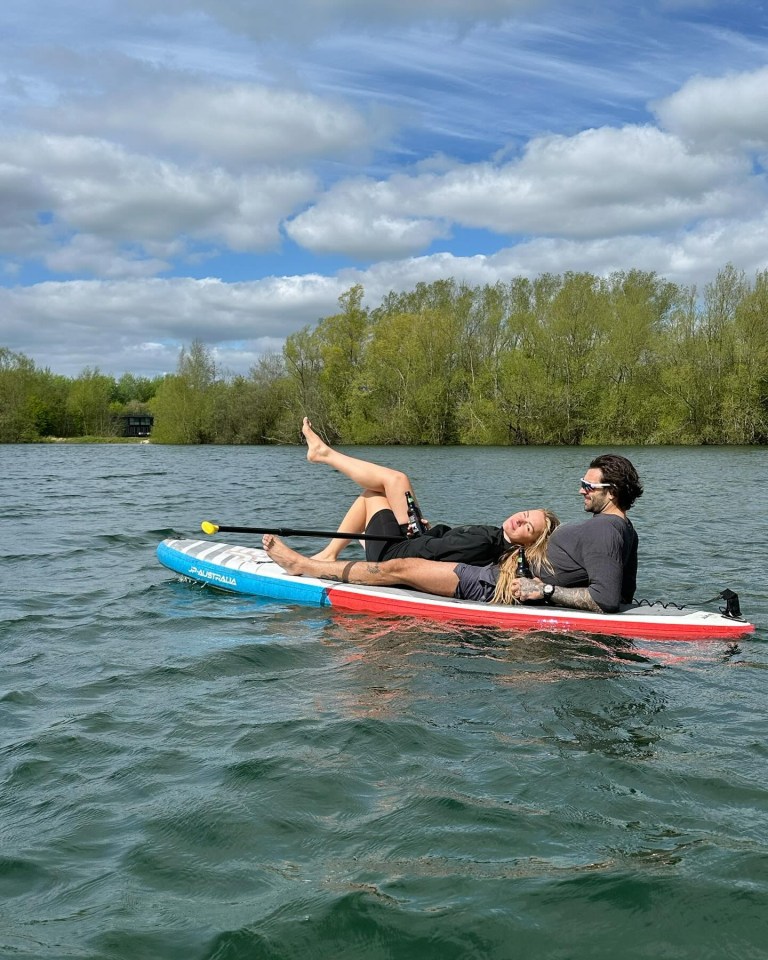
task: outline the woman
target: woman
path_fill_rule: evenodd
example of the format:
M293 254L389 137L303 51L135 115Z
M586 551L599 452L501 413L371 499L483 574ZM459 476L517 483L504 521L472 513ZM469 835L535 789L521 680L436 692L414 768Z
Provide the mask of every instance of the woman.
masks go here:
M516 568L520 547L509 550L499 563L484 566L429 560L417 557L404 557L381 561L360 561L322 560L300 554L290 548L273 534L265 534L262 539L263 546L270 558L289 574L300 576L310 576L347 583L381 586L404 586L441 596L492 603L507 604L518 602L513 591L513 585L517 579ZM548 564L545 559L541 565L533 565L537 573Z
M343 454L330 447L314 432L308 419L304 418L302 431L308 446L307 459L314 463L324 463L343 473L363 488L363 492L355 501L342 522L340 530L363 530L382 539L365 541L366 560L375 562L406 558L434 561L447 561L480 567L496 564L515 547L524 547L530 564L539 570L545 562L547 538L560 522L550 510L538 509L521 511L507 518L500 527L487 525L451 527L441 524L418 536L406 538L409 523L406 494L414 489L406 473ZM310 559L336 562L341 551L349 543L349 539L333 539L327 547ZM493 582L496 583L497 573L493 571ZM465 571L464 580L471 575Z

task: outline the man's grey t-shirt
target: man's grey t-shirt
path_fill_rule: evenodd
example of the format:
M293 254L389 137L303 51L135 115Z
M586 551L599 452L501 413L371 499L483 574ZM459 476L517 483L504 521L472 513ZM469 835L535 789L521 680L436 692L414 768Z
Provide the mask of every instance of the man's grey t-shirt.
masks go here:
M560 525L555 531L548 542L547 557L554 571L541 570L541 580L563 587L588 587L592 598L606 612L616 611L621 603L631 603L636 587L638 537L630 521L615 515L598 514L581 523Z

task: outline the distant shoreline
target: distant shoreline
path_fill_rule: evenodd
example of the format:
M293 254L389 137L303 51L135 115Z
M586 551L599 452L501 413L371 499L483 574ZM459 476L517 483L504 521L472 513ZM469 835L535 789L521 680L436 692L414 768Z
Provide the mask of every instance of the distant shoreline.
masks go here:
M145 437L107 437L86 436L82 437L44 437L28 442L47 444L53 443L60 444L149 444L151 440Z

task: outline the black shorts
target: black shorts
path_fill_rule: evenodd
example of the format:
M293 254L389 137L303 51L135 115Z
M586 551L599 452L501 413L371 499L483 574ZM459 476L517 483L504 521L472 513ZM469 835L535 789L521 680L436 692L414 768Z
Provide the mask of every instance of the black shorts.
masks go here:
M431 559L444 559L444 557L435 554L435 545L451 528L444 524L437 524L424 534L409 538L405 538L406 527L398 524L391 509L386 508L379 511L372 517L365 530L365 534L373 534L391 539L365 541L365 549L366 559L372 562L378 562L395 558L405 557ZM460 556L450 556L446 559L460 559Z
M366 560L376 562L396 556L401 556L402 554L389 552L398 546L412 541L404 540L404 533L397 521L391 509L386 508L379 511L374 515L366 526L365 533L385 537L391 537L392 539L373 540L365 541L365 552Z

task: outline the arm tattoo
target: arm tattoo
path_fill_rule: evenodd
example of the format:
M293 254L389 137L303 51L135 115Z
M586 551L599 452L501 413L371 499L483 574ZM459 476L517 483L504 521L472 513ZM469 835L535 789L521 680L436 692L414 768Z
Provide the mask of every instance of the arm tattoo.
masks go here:
M604 612L592 597L588 588L566 588L556 586L552 598L554 604L577 609L587 610L600 613Z

